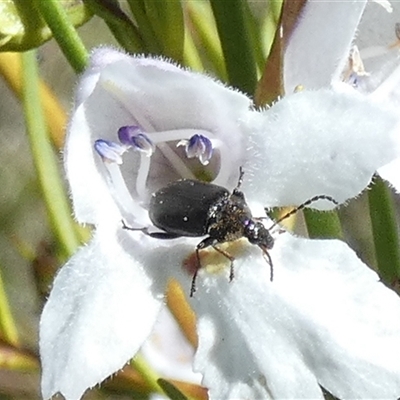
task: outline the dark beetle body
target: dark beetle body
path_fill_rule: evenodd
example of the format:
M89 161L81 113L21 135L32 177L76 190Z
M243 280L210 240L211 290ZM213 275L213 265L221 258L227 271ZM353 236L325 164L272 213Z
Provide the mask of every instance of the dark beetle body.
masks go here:
M150 219L155 226L169 233L179 236L191 236L195 237L207 235L209 216L209 211L214 206L229 197L229 191L222 187L215 185L193 180L179 180L159 190L152 195L149 208L149 215Z
M151 199L149 209L149 216L154 226L163 230L166 234L156 233L157 237L171 238L180 236L195 237L210 235L196 247L201 248L235 240L246 236L251 243L259 245L266 249L271 249L273 245L273 238L261 222L255 222L242 192L238 190L239 185L231 194L226 188L212 184L194 180L180 180L170 184L154 193Z
M242 181L243 173L241 168L237 187L230 193L226 188L216 185L199 181L186 179L174 182L157 191L152 195L149 207L149 217L153 224L164 232L146 233L153 237L168 239L182 236L193 237L209 235L196 246L196 254L198 266L193 278L190 296L196 291L195 283L197 272L201 267L199 250L211 246L231 261L230 280L234 277L233 263L234 257L217 246L217 244L233 241L245 237L252 243L260 247L271 267L271 281L273 276L272 263L268 250L273 247L274 241L269 232L260 221L253 219L251 212L246 202L244 195L239 189Z
M273 281L273 269L271 257L268 252L274 246L274 240L269 231L261 222L261 218L253 218L245 199L244 195L239 189L241 185L244 171L240 167L240 174L236 188L230 193L226 188L212 184L194 180L185 179L174 182L157 191L152 195L149 206L149 217L155 227L160 228L161 232L150 232L148 228L134 228L127 226L123 221L123 228L129 230L140 231L154 238L163 239L171 239L179 237L195 237L206 236L196 247L197 267L192 280L190 295L192 297L196 289L196 279L198 271L201 267L199 251L210 246L230 260L230 282L234 276L233 264L234 257L216 245L221 243L230 242L245 237L250 243L258 246L262 251L265 258L270 266L270 280ZM287 213L275 222L270 228L314 202L323 199L338 205L337 201L328 195L319 195L313 197Z

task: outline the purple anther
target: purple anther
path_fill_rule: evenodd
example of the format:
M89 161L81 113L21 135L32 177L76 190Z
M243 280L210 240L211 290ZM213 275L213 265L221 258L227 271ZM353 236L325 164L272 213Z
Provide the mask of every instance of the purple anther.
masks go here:
M121 157L123 153L128 149L124 146L118 143L101 139L97 139L94 144L94 147L97 153L102 157L103 161L111 162L119 164L123 163L122 157Z
M184 139L179 142L176 146L185 146L186 154L188 158L198 158L203 165L207 165L213 154L213 149L212 145L211 140L202 135L196 134L189 139Z
M147 156L151 156L155 150L155 145L145 132L138 126L122 126L118 131L118 137L122 144L129 146L133 148L142 152L146 153Z

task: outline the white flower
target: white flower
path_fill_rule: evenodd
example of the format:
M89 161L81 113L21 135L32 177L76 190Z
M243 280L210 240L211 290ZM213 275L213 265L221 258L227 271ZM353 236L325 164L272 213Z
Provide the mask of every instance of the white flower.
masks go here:
M76 217L80 222L96 224L96 230L90 243L78 251L59 273L41 319L40 345L43 371L42 390L45 399L59 391L68 399L78 399L85 391L122 367L138 350L150 332L159 312L167 279L173 275L189 293L192 275L187 271L197 266L193 253L200 238L156 239L144 234L152 229L147 210L150 193L177 179L194 177L198 172L232 191L237 183L240 165L245 172L242 188L255 217L265 217L263 207L298 204L315 195L330 195L341 203L361 192L369 182L375 170L398 155L395 131L398 121L397 116L358 93L340 93L327 89L301 92L284 98L270 109L259 112L252 110L250 98L205 76L181 69L163 60L129 56L106 48L93 52L90 67L81 80L74 113L70 122L66 150L66 167ZM218 261L213 250L202 252L202 265L196 284L197 290L190 302L197 315L199 343L195 358L195 369L201 373L211 399L246 398L322 398L321 386L341 398L398 398L400 391L400 308L399 298L379 282L379 277L362 263L347 245L339 241L300 239L285 233L275 235L275 246L270 252L274 268L274 280L270 282L270 270L259 248L242 239L224 249L235 257L235 278L229 283L229 263ZM190 150L190 139L202 136L205 150ZM133 232L122 229L122 219L131 227L144 230ZM317 207L330 208L331 204L321 201Z
M194 353L193 347L184 336L180 327L168 309L164 306L161 310L155 325L151 334L142 347L141 352L146 359L164 379L173 379L200 385L202 376L198 373L193 373L192 368Z
M366 6L367 1L348 2L332 1L323 3L312 0L304 7L304 12L290 40L285 56L285 88L289 94L300 83L307 89L315 89L332 86L338 87L343 81L373 101L382 103L399 113L400 105L400 2L376 1L380 5L371 3ZM379 174L388 181L400 192L400 181L399 177L400 157L378 170ZM400 137L400 128L397 133Z
M359 32L356 43L360 50L360 56L362 59L369 76L361 80L360 85L360 90L369 93L372 98L382 101L385 101L400 112L400 12L400 2L392 2L393 11L390 13L368 7L359 28ZM379 169L379 174L385 179L391 183L398 193L400 192L400 181L399 176L400 162L400 158L397 159L385 166ZM374 20L379 29L372 31L367 27ZM400 137L400 129L398 133ZM379 23L376 23L378 18Z

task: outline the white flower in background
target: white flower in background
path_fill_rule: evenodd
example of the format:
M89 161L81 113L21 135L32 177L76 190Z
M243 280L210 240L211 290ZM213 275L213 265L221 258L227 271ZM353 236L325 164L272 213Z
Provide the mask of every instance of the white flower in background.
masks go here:
M305 6L303 15L290 40L285 57L285 90L290 94L299 83L307 89L318 89L331 86L345 90L351 87L366 96L370 101L382 103L400 113L400 2L376 1L380 4L369 3L365 8L365 1L340 3L338 0L324 3L312 0ZM379 169L379 174L388 181L400 192L400 158ZM349 24L342 23L351 20ZM347 85L343 86L343 80Z
M41 319L40 344L43 371L42 390L45 399L59 391L68 399L78 399L83 393L122 367L136 353L150 333L161 307L168 277L175 276L189 295L192 274L187 271L193 262L193 252L201 238L154 239L140 231L134 232L122 229L122 219L130 226L152 229L147 210L150 193L180 178L193 178L200 174L231 190L236 186L240 165L245 173L242 188L255 217L265 217L263 207L299 204L312 196L322 194L332 196L341 203L358 194L367 186L374 172L399 155L396 134L398 117L390 110L355 90L336 92L329 88L289 95L266 111L253 111L248 97L208 77L188 71L162 60L129 56L104 47L93 53L90 67L81 79L74 112L70 122L66 147L66 167L76 217L80 222L95 224L96 230L90 243L78 251L59 273ZM197 314L199 343L193 367L201 373L211 399L248 398L323 398L320 385L339 398L378 398L397 399L400 395L400 319L400 299L379 281L379 277L360 261L347 245L337 240L308 240L284 233L275 236L275 244L270 253L274 266L274 280L270 282L270 270L259 248L244 241L227 248L235 257L235 278L229 283L229 267L211 271L215 258L208 255L202 259L205 267L198 274L196 294L189 302ZM332 52L345 60L363 8L359 3L335 3L342 15L336 17L348 31L335 33L337 41L331 41ZM314 3L315 8L330 7L330 3ZM317 207L330 208L330 204L319 202Z
M370 96L378 100L386 101L396 108L398 113L400 113L400 2L393 2L393 13L380 12L379 17L379 31L375 32L371 31L368 27L378 17L376 12L381 10L373 10L372 7L368 7L359 28L359 33L357 37L356 43L360 50L360 56L363 61L366 70L369 74L367 78L363 78L359 83L359 90L371 93ZM379 175L391 183L398 193L400 192L400 158L397 159L385 166L379 169Z

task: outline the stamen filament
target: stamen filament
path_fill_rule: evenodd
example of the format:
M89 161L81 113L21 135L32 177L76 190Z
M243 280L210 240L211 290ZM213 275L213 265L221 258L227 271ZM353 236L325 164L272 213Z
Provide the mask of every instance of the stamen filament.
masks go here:
M136 222L143 224L149 223L146 220L140 221L141 216L146 215L143 210L138 203L134 201L127 187L124 179L121 172L119 165L114 163L104 163L105 167L106 167L109 174L110 183L109 184L109 188L113 196L126 214L126 215L130 216L134 215ZM145 155L144 158L148 158Z
M136 181L136 190L139 197L142 201L145 200L147 195L146 184L150 169L150 164L151 158L149 157L144 153L140 153L140 164Z
M158 143L157 146L170 163L175 170L182 178L191 179L195 179L195 177L191 170L189 168L184 162L167 144L163 143Z
M151 140L156 143L172 141L178 141L184 139L188 139L197 134L210 138L213 134L209 131L202 130L198 129L177 129L173 130L166 131L150 132L147 133Z

